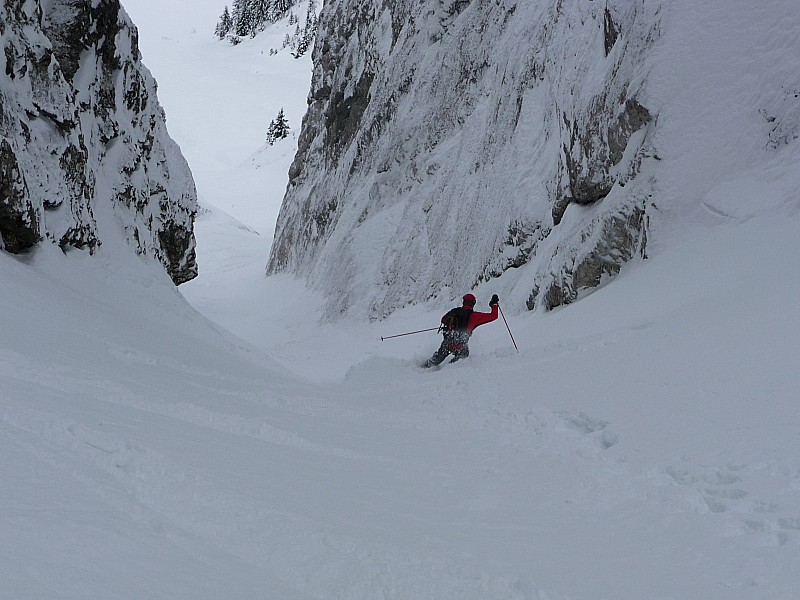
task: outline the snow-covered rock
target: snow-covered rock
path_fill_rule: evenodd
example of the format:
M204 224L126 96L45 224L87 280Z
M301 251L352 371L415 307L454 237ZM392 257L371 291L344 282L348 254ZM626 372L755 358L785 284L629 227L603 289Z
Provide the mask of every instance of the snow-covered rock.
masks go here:
M156 83L140 60L136 29L117 0L9 0L0 7L0 40L5 64L0 77L0 246L12 253L23 252L45 239L57 244L64 250L83 247L94 253L98 246L122 235L137 253L160 260L175 283L187 282L197 274L193 225L197 199L193 178L179 149L167 133L165 115L156 98Z
M268 271L299 273L330 296L329 315L355 309L378 319L405 305L437 296L458 295L513 268L530 265L518 282L529 307L552 307L575 300L582 289L598 285L605 276L616 274L623 263L644 252L653 177L644 174L644 164L654 161L651 143L657 117L642 98L648 69L647 56L660 36L660 2L558 0L477 2L473 1L350 0L327 4L321 13L308 111L276 231Z

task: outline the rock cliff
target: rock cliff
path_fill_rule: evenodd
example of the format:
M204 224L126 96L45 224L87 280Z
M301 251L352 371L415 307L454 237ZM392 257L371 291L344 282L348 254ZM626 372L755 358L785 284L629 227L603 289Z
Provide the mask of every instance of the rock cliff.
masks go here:
M136 30L117 0L6 0L0 7L0 40L5 68L0 69L0 246L7 252L20 253L48 240L65 250L81 248L93 253L100 245L122 237L137 253L159 260L177 285L197 276L194 247L193 221L196 210L196 191L188 165L166 130L165 115L157 100L155 82L140 60Z
M438 296L454 296L514 269L520 269L515 289L525 288L526 306L550 308L576 300L583 291L618 273L625 262L644 253L648 220L647 209L653 181L642 172L643 163L655 160L650 142L656 119L643 98L647 54L659 36L660 15L658 2L558 0L519 1L515 0L348 0L327 4L321 14L309 103L267 270L297 273L328 293L330 315L356 308L377 319L404 305Z

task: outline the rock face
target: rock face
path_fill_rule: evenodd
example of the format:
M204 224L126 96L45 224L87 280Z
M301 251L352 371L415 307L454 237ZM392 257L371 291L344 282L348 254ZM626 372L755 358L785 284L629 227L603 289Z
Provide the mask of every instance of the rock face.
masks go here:
M326 5L320 18L309 104L267 271L297 273L330 295L329 315L357 309L377 319L404 305L436 296L457 296L480 283L519 268L515 291L525 287L528 308L551 307L574 301L586 289L617 273L624 262L644 252L651 178L642 176L642 162L653 160L649 147L655 120L645 103L643 61L659 34L659 4L650 1L516 0L344 0Z
M166 130L165 116L157 101L155 82L140 61L136 30L117 0L7 0L0 7L0 40L5 65L0 74L0 245L6 252L21 253L46 240L57 244L63 249L84 248L93 253L100 244L119 237L119 231L136 252L159 260L177 285L197 276L194 247L193 221L196 210L196 191L188 165Z

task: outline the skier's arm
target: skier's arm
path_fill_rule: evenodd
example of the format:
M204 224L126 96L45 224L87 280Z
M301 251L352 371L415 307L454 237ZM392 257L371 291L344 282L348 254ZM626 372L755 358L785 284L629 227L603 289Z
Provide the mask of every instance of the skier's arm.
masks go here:
M496 320L498 317L498 305L494 304L491 308L491 313L473 312L470 316L468 329L471 331L477 326Z

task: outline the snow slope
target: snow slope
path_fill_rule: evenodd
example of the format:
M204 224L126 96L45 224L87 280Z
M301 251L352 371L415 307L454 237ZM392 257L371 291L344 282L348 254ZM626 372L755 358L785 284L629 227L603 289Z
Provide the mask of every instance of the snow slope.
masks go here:
M181 136L181 116L219 98L175 86L171 100L163 73L182 68L175 46L206 47L205 69L231 71L229 48L190 32L205 12L205 2L158 4L164 18L184 17L187 28L167 44L156 27L142 37L144 59L159 80L170 128L192 166L208 211L197 219L199 278L175 291L166 275L136 257L41 251L21 258L0 256L0 598L376 598L606 600L797 600L800 587L800 374L800 280L796 273L800 219L796 141L771 149L769 169L759 169L759 154L751 151L738 180L714 184L700 179L698 209L680 222L663 219L649 260L633 264L612 284L569 307L542 314L505 310L521 352L515 352L502 320L480 327L473 337L470 360L427 372L415 367L439 345L433 332L381 342L379 337L435 325L447 306L418 304L376 324L349 320L320 324L324 301L287 276L263 278L264 219L278 184L238 199L226 179L273 169L247 160L260 144L253 133L226 165L212 159L217 145ZM242 74L229 101L246 107L254 81ZM505 286L503 278L477 291L480 306ZM256 60L262 41L238 49Z
M118 256L115 262L98 266L99 258L41 250L25 261L2 255L3 329L0 385L2 441L0 541L0 598L191 597L192 591L205 590L209 597L221 597L234 588L219 575L228 570L240 583L239 592L261 589L263 577L244 569L238 559L218 549L209 549L192 532L161 511L182 511L181 505L210 483L197 448L211 449L203 432L219 431L222 447L229 435L259 435L256 431L225 415L226 395L243 413L258 414L263 401L259 389L279 389L283 378L274 364L193 312L164 276L135 259ZM208 496L203 503L225 504Z
M3 334L0 344L0 472L0 574L3 598L329 598L569 598L794 599L800 582L800 419L797 408L799 342L796 213L780 220L761 217L739 226L722 225L650 260L573 307L538 317L509 318L522 353L515 353L501 322L477 330L469 361L425 373L414 365L438 343L433 333L380 343L378 335L434 322L438 314L416 308L381 324L331 327L317 336L313 324L272 319L256 323L262 343L299 371L328 379L317 385L291 376L252 346L225 333L190 309L151 266L123 259L124 284L109 276L119 265L89 270L84 256L38 253L28 262L1 257ZM264 297L286 317L298 292L284 280ZM764 307L763 278L786 282L772 290L771 307ZM352 365L343 376L335 371L338 352ZM712 272L718 286L702 284Z

